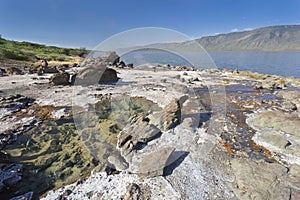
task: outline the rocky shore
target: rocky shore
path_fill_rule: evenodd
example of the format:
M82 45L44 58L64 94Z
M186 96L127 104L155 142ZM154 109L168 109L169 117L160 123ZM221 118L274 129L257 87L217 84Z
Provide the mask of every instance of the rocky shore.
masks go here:
M151 66L136 68L130 64L126 64L114 53L107 53L101 57L87 60L79 66L75 65L52 71L48 70L49 66L43 62L35 71L22 70L15 73L3 69L0 79L0 118L1 122L0 135L0 193L1 199L124 199L279 199L300 199L300 79L240 71L209 69L199 69L167 65Z

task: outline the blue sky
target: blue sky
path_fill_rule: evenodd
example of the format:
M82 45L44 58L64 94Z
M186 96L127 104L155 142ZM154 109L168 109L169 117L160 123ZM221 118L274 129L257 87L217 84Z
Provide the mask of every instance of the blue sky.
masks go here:
M72 47L83 47L92 48L105 39L115 34L129 29L143 27L162 27L176 30L194 38L203 36L255 28L266 26L288 24L300 24L300 0L197 0L97 0L0 0L0 33L4 38L22 41L32 41L45 44Z

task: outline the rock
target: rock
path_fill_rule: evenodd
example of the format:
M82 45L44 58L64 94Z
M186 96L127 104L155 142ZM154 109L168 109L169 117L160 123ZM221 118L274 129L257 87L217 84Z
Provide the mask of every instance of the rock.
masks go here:
M231 165L235 178L234 183L229 184L233 191L236 195L238 200L239 199L289 199L290 193L290 189L284 183L283 179L287 172L287 169L283 166L276 163L267 163L262 160L258 161L254 161L243 159L234 159L231 161Z
M52 118L55 119L60 119L65 117L69 117L71 114L70 110L66 108L61 108L63 109L55 110L51 113Z
M118 79L116 70L107 67L108 65L115 64L119 62L119 58L115 52L109 52L97 58L88 60L82 65L82 69L78 72L76 80L76 84L84 85L88 85L102 83L108 83L117 82L119 78Z
M282 104L282 108L288 111L290 110L294 111L292 110L297 110L297 106L293 103L288 101L289 102L283 102Z
M276 111L264 111L260 113L256 113L249 116L246 120L249 126L253 128L257 131L253 138L254 142L266 148L275 154L279 156L278 159L279 159L292 164L294 163L300 165L300 118L298 114L294 113L286 113L278 110Z
M127 192L126 193L123 198L125 200L140 200L141 198L141 190L139 186L140 185L134 184L136 183L132 183L126 187Z
M126 67L132 69L133 69L134 65L133 67L133 64L127 64Z
M16 67L10 67L6 69L6 73L12 75L22 75L23 74L22 70Z
M135 183L132 183L126 186L126 194L120 199L127 200L150 200L151 198L151 192L149 188L143 184L139 185Z
M298 109L299 111L300 105L300 93L297 91L279 91L276 95L277 97L282 98L288 102L295 105L289 105L289 108L292 108L292 110L296 110ZM296 105L296 109L295 107Z
M48 67L44 67L43 72L46 73L57 73L60 71L55 67L57 66L46 66Z
M167 130L172 128L179 124L181 119L181 112L179 100L173 100L172 102L167 105L164 109L158 112L148 116L150 120L150 123L154 125L160 129L164 131L168 131Z
M118 63L117 62L116 67L121 68L125 68L126 66L125 62L122 61Z
M6 74L6 70L2 68L0 68L0 76L4 76Z
M23 169L23 165L21 164L0 164L0 191L6 187L11 187L13 186L21 180L22 171Z
M284 80L279 79L279 77L275 76L267 76L263 78L263 81L262 79L260 83L259 83L254 86L255 89L268 89L272 90L279 89L284 89L286 88L286 84Z
M140 117L136 117L127 125L126 125L120 133L118 137L118 149L119 147L124 155L128 155L139 143L146 143L150 141L159 135L161 132L157 127L152 124L149 124L149 120L148 118Z
M48 63L47 60L43 59L42 59L40 63L40 66L44 67L42 68L47 68L48 67Z
M49 81L51 84L56 85L69 85L70 83L70 74L66 73L68 72L64 72L62 73L56 74L51 77Z
M122 171L128 168L128 164L124 158L122 156L118 155L117 156L113 155L108 157L108 162L112 164L117 171Z
M101 76L100 81L99 79L99 83L108 83L117 82L119 79L117 75L117 74L116 70L110 68L106 68L104 72Z
M168 160L171 155L175 150L175 148L171 147L167 147L151 153L143 157L143 158L140 165L138 174L142 177L153 177L160 176L164 175L164 169L171 163L168 163Z
M111 52L107 52L103 54L99 57L97 59L99 63L100 60L103 64L104 63L112 65L116 65L119 61L120 63L120 57L116 54L117 53L113 51Z
M15 197L14 197L9 200L31 200L33 195L33 192L29 192L27 193L26 193L22 195Z

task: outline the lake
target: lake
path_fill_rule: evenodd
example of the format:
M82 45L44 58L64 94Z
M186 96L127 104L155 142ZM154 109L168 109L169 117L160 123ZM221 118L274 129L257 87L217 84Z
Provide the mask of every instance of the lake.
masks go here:
M200 68L214 68L216 67L222 69L224 68L229 69L236 69L246 71L250 71L257 72L265 74L274 74L288 77L291 76L295 77L300 78L300 52L212 52L208 53L202 52L200 53L183 53L182 55L186 58L193 58L197 64L194 64L195 67ZM191 59L185 59L175 54L167 52L155 52L139 51L137 52L131 52L120 57L127 63L132 63L136 66L142 65L147 63L152 64L164 64L177 65L194 66L187 60Z

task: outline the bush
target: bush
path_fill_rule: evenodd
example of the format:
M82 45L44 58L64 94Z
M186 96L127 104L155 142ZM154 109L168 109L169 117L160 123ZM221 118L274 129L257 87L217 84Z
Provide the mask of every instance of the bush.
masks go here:
M20 60L24 61L28 61L29 59L29 57L23 53L22 52L13 50L2 49L0 50L1 52L2 57L10 59Z

